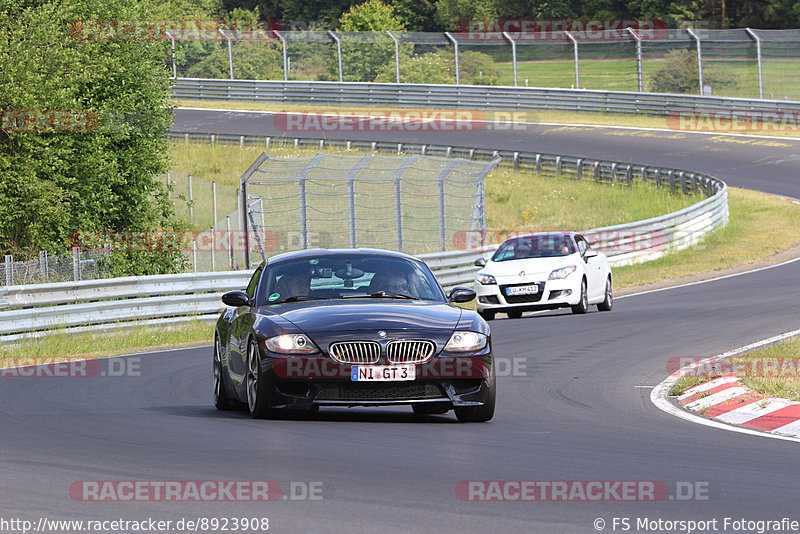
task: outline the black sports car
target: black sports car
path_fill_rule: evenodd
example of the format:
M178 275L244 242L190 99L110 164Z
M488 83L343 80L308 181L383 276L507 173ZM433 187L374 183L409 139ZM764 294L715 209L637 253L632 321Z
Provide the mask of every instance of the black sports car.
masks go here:
M495 402L495 378L489 325L475 312L450 304L475 299L474 290L458 286L447 295L424 262L404 254L372 249L332 250L316 249L276 255L257 268L245 291L229 291L221 298L228 307L216 323L213 365L215 404L221 411L244 403L255 418L271 417L277 409L296 408L314 412L321 406L411 405L416 413L441 414L453 409L460 422L488 421L493 417Z

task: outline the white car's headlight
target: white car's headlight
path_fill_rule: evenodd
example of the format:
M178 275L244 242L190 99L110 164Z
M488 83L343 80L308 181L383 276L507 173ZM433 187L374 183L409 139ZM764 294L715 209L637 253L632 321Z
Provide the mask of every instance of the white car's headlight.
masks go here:
M487 336L480 333L469 331L455 331L443 350L446 352L470 352L479 350L485 347L487 343Z
M492 275L481 272L476 274L476 280L483 285L488 285L497 284L495 277Z
M558 280L567 278L570 275L576 270L576 266L569 266L554 270L550 274L548 280Z
M303 334L285 334L266 339L265 346L271 352L282 354L313 354L320 351L309 338Z

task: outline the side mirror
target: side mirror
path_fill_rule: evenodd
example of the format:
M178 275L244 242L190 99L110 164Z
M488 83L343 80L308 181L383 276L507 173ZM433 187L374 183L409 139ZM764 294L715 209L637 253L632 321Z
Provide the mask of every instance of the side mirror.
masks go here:
M475 266L480 267L485 267L486 263L486 261L483 257L479 257L481 258L476 259L474 263Z
M584 254L584 258L588 261L588 259L599 256L598 255L598 251L597 251L593 249L587 249Z
M243 291L236 290L225 293L222 297L222 302L228 306L237 307L246 306L250 304L250 301L246 293Z
M476 297L476 293L473 289L466 287L458 286L453 288L448 296L449 302L458 303L463 303L473 301Z

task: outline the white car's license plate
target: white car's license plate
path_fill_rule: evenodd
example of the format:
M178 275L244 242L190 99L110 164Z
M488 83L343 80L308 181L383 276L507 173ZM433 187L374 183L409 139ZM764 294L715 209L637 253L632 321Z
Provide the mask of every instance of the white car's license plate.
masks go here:
M537 294L539 291L538 285L525 285L527 286L506 287L506 296L524 295Z
M405 364L403 365L371 366L355 365L351 367L351 381L407 381L415 379L415 365L411 364Z

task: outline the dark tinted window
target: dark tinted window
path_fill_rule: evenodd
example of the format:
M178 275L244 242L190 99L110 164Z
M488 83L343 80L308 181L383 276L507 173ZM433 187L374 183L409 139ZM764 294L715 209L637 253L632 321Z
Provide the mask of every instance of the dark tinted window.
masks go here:
M256 270L248 284L246 291L248 298L253 299L255 296L260 276L262 271L262 267L256 268Z
M523 236L517 237L504 241L492 257L492 262L505 261L519 259L564 256L577 252L571 237L567 234L541 234L543 235Z
M283 261L270 265L265 279L266 287L265 295L266 303L277 303L294 296L338 299L344 296L367 295L382 291L406 295L423 300L445 301L446 300L430 270L423 263L403 258L370 254L344 254L324 254Z

